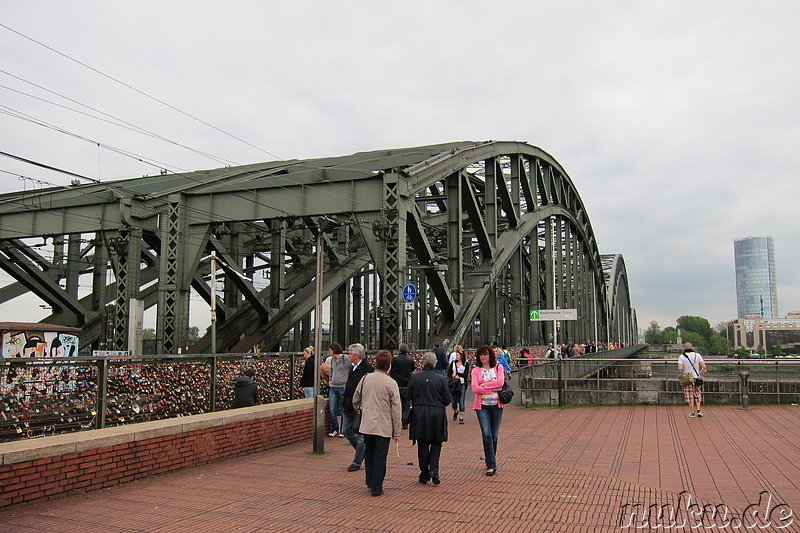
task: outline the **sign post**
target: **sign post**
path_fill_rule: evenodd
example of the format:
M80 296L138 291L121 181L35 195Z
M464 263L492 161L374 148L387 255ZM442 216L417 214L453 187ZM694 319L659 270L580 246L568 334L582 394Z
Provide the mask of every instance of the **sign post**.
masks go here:
M570 320L577 320L578 316L577 309L554 309L550 310L546 309L540 310L530 310L530 321L547 321Z
M404 304L404 310L408 312L413 312L415 308L415 302L417 295L417 287L412 284L406 284L402 290L402 297ZM404 313L402 324L404 330L407 323L407 317ZM406 331L403 331L401 335L406 335ZM405 341L409 340L406 336Z
M577 309L556 309L546 310L530 310L530 321L554 321L554 331L556 335L554 346L554 351L558 342L558 335L559 325L561 320L577 320L578 316ZM558 397L558 403L559 407L563 407L563 401L564 391L562 375L562 358L559 351L556 363L557 367Z
M417 296L417 288L412 284L408 284L403 287L402 294L403 300L407 303L413 303Z

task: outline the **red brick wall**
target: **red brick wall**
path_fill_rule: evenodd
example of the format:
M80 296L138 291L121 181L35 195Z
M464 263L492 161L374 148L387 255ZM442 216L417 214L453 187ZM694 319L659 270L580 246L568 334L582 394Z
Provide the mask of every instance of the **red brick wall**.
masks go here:
M177 433L76 452L57 455L0 466L0 508L103 488L153 475L232 457L242 456L306 439L312 437L313 409L305 409L191 431Z

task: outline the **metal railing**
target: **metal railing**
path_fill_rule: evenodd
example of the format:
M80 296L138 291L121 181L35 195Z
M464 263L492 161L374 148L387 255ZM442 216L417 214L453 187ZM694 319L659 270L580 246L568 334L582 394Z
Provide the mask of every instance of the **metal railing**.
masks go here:
M677 358L662 359L596 358L585 362L577 357L520 367L518 382L521 403L559 405L637 404L680 404L684 402L683 392L678 380ZM757 404L800 404L800 360L789 358L742 360L724 358L714 359L706 358L708 370L703 387L704 403L721 404L736 404L742 402L742 371L748 371L749 402Z
M151 356L123 359L81 357L77 358L28 358L0 359L0 442L117 425L190 415L229 408L233 397L233 384L244 366L255 368L261 403L270 403L304 397L298 384L304 362L301 354L221 354L216 356Z

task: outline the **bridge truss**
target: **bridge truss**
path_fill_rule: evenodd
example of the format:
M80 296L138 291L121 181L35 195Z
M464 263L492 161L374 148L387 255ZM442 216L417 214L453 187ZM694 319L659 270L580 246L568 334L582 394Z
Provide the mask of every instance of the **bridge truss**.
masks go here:
M588 215L574 184L558 162L541 149L521 142L453 143L308 160L290 160L11 193L0 195L0 267L16 280L0 289L0 304L31 290L53 309L44 322L82 327L81 346L127 350L137 307L156 308L157 353L210 352L211 333L187 348L191 293L210 303L214 293L217 312L217 352L296 350L311 343L315 290L316 239L321 217L333 218L335 229L324 234L323 321L329 323L330 338L342 343L361 342L369 348L395 347L402 341L422 348L436 341L469 346L495 341L511 345L542 344L553 341L553 323L529 321L530 309L578 308L578 320L560 323L560 342L634 342L637 330L635 311L631 307L624 261L617 255L600 255ZM406 283L418 287L418 297L408 311L401 292ZM212 276L209 255L214 250L221 269Z

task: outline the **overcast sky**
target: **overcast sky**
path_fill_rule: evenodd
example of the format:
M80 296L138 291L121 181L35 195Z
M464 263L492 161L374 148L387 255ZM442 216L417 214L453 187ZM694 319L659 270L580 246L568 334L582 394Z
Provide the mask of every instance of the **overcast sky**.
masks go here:
M733 239L771 234L776 245L779 315L800 309L800 284L797 210L800 197L800 30L800 3L793 1L674 1L364 2L52 1L6 0L0 11L0 150L100 180L155 174L162 168L178 171L283 159L344 155L362 151L468 140L521 140L544 149L560 162L572 178L588 211L602 254L623 254L641 329L655 319L663 328L682 315L700 315L714 324L736 317ZM0 157L0 193L35 186L31 178L61 185L73 178ZM35 298L20 298L0 307L0 320L39 320L45 315ZM168 143L64 109L50 102L99 116L79 103L169 139ZM0 287L12 279L0 271Z

